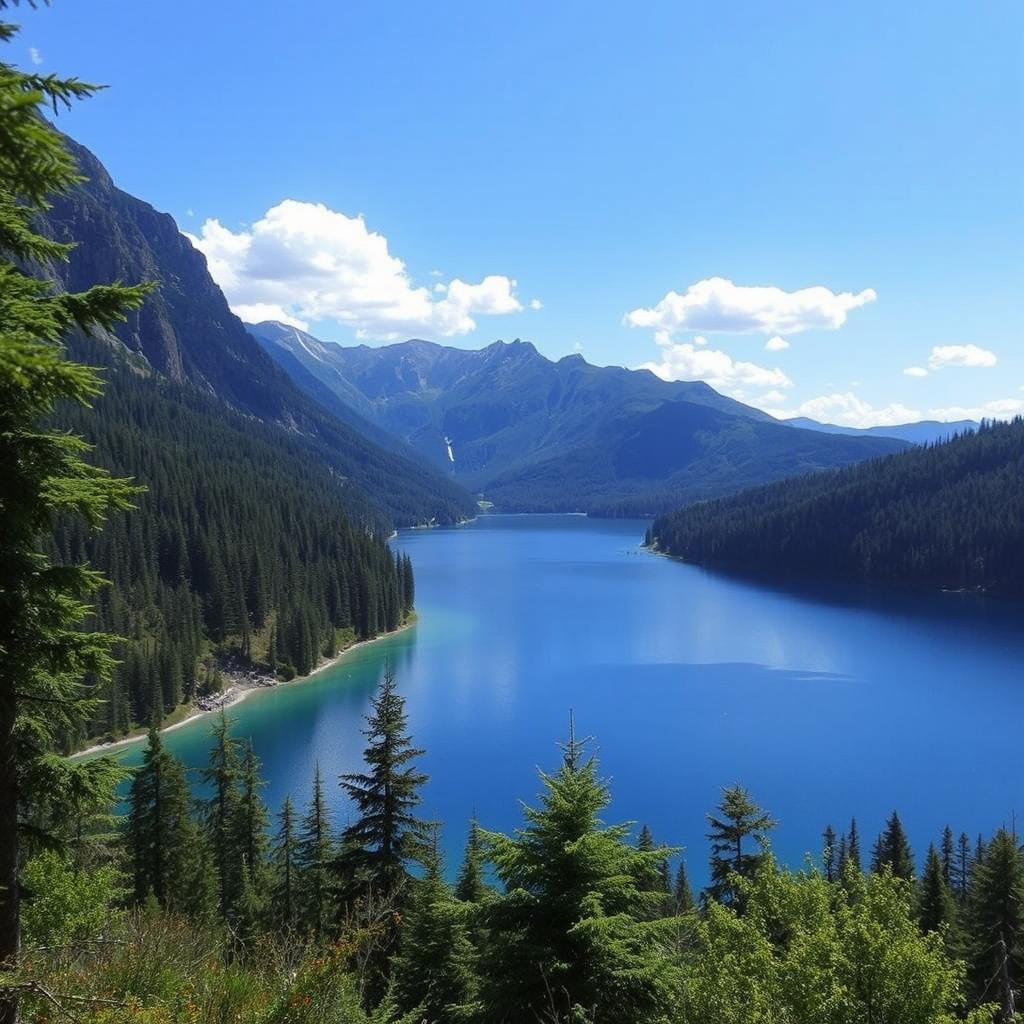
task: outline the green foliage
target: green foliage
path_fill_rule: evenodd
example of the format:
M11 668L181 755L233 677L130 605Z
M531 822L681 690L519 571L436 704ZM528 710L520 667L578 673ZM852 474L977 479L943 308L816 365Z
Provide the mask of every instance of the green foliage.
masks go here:
M22 925L26 946L64 947L76 943L90 943L114 924L118 913L115 908L125 894L120 873L111 863L92 869L78 869L66 855L50 849L27 862L22 871L22 884L26 895L22 907Z
M890 874L854 877L853 892L830 884L817 874L794 875L778 871L771 857L766 857L753 879L741 882L745 912L741 917L731 908L712 902L698 928L697 948L687 957L678 1022L685 1024L831 1024L860 1024L871 1020L893 1024L953 1024L965 1003L963 967L947 957L940 934L921 936L912 915L909 886ZM991 1019L991 1014L981 1010L969 1018L978 1023Z
M337 850L326 805L320 768L317 763L314 778L312 797L297 838L295 853L297 913L301 928L319 939L324 935L329 925L334 903L334 890L331 877L331 866Z
M40 549L59 517L75 517L97 530L111 513L129 508L139 489L86 462L87 445L76 436L42 426L59 402L89 404L102 390L96 371L66 360L60 341L70 332L108 329L143 302L149 287L98 286L87 291L59 290L40 272L39 260L65 260L72 250L38 234L34 222L52 195L70 189L78 179L75 164L42 114L46 103L55 108L90 95L95 89L76 80L22 73L9 64L0 63L0 964L5 971L14 967L19 950L19 834L29 823L19 819L19 807L32 808L37 799L53 808L68 794L59 788L70 784L77 795L106 784L110 768L65 770L51 755L52 747L94 711L98 693L85 679L104 680L111 674L113 636L80 629L90 597L103 582L102 575L81 563L58 565ZM15 1019L16 1000L0 996L0 1020ZM0 40L10 42L17 29L4 23Z
M888 820L883 831L879 836L873 849L872 862L872 871L879 873L887 869L898 878L911 881L915 875L913 854L898 814L894 811Z
M613 1023L664 1020L677 974L670 955L675 933L672 922L648 920L660 905L662 894L642 889L641 880L672 852L661 846L639 851L627 841L630 825L602 826L599 816L609 801L607 786L598 778L595 759L583 757L578 744L570 738L563 765L555 775L541 774L544 790L540 807L524 807L526 824L512 836L486 832L482 835L504 890L484 904L482 946L477 965L480 972L480 1021L497 1022L528 1018L575 1019L581 1012L589 1018Z
M755 803L743 786L734 786L723 789L723 797L716 814L707 816L711 830L708 834L712 850L710 865L711 881L710 894L720 902L728 904L738 903L740 895L738 880L752 876L762 861L768 831L777 823Z
M1024 594L1024 470L1019 456L1024 443L1024 418L1012 422L983 424L977 432L833 472L801 476L715 501L693 505L655 520L651 540L661 550L691 562L760 571L950 588L971 588L1011 595Z

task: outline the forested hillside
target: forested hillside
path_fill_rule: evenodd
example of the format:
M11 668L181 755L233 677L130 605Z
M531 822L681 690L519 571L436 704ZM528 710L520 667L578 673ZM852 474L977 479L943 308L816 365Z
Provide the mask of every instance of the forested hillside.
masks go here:
M50 208L36 220L40 231L49 238L75 244L66 261L52 261L47 272L66 290L84 289L114 279L130 284L150 280L158 285L145 304L107 334L115 348L132 353L138 364L152 369L161 377L217 397L226 406L287 431L328 467L357 485L367 504L377 508L380 519L400 527L429 522L453 523L474 513L476 507L467 493L443 473L370 440L298 388L248 334L208 272L205 259L178 230L173 218L117 188L100 162L86 149L65 136L63 140L86 179L64 195L54 197Z
M815 474L749 490L734 497L700 503L656 519L648 538L658 549L691 562L731 568L841 579L969 589L1019 596L1024 593L1024 419L1006 423L985 423L976 431L948 441L829 473Z
M94 462L145 484L136 512L118 515L98 534L76 520L61 520L54 539L57 560L66 563L90 562L112 582L98 592L92 625L129 639L118 651L121 660L95 718L69 744L91 735L118 735L135 723L147 723L215 685L224 656L287 676L306 673L347 639L363 639L397 627L412 608L412 568L406 559L396 562L386 546L372 506L356 488L325 468L299 437L233 412L190 386L109 366L107 389L92 409L68 406L60 410L59 424L87 436L95 446ZM111 354L100 344L78 339L74 354L94 364Z

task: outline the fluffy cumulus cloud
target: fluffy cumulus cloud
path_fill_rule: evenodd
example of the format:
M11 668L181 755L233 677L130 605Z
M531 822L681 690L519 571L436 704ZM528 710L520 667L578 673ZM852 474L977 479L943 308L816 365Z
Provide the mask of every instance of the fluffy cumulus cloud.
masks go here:
M746 388L775 390L792 387L792 382L781 369L764 367L754 363L735 360L725 352L707 347L704 339L698 338L695 343L675 343L663 334L659 334L658 342L661 349L661 361L645 363L641 366L665 380L703 380L716 389L737 396Z
M413 284L403 261L391 253L386 237L369 229L361 216L351 217L320 204L283 200L247 229L233 232L215 219L206 220L198 236L189 235L193 244L206 255L211 274L225 292L234 311L244 319L276 319L304 328L310 321L333 320L352 328L357 336L390 340L416 334L447 337L468 333L477 327L475 316L516 314L524 308L515 293L516 281L504 275L488 275L476 284L456 278L429 288Z
M631 326L652 328L672 335L687 331L742 333L793 334L810 330L833 330L843 326L850 311L876 300L876 292L869 288L856 293L848 292L836 293L821 285L788 292L775 286L742 286L722 277L711 277L690 285L683 294L671 290L655 306L638 308L626 313L625 322Z
M1001 399L991 401L975 406L958 406L939 408L930 411L930 416L935 419L950 420L971 419L975 420L988 419L1005 420L1024 415L1024 400L1014 399Z
M764 347L766 351L774 352L783 351L790 347L790 343L785 339L780 336L776 335L767 340Z
M929 369L937 370L949 367L976 367L987 368L995 366L997 362L997 358L995 354L974 344L934 346L931 351L928 362Z
M918 366L911 366L904 369L903 373L907 376L919 378L928 377L928 371L926 368Z

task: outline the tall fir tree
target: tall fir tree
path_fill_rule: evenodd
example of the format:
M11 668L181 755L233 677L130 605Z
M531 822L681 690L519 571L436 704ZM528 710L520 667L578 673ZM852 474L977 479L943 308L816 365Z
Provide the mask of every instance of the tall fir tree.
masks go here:
M260 764L250 739L246 744L240 767L238 794L231 831L231 844L229 854L235 862L245 866L239 877L239 902L238 913L243 913L253 930L266 914L268 900L269 880L267 871L268 813L259 791L266 785L260 775ZM243 909L241 897L243 889L247 890Z
M930 843L921 880L918 902L918 915L922 931L926 933L940 930L943 926L952 931L956 921L956 906L946 878L943 861L933 844Z
M676 913L682 915L694 910L695 904L693 893L688 877L684 859L680 858L676 873L673 889Z
M201 771L201 779L211 790L205 806L205 818L208 841L213 854L218 880L218 903L221 914L226 919L230 918L241 887L241 862L237 854L235 831L238 819L240 770L237 740L231 736L232 722L223 711L214 719L210 731L213 744L210 750L207 767Z
M904 829L896 811L893 811L874 846L872 856L872 872L880 873L887 868L892 871L894 876L912 882L915 876L913 855Z
M846 847L847 861L854 870L858 872L862 871L863 867L858 826L857 825L856 818L852 818L846 841Z
M272 917L278 927L290 932L298 923L297 887L296 880L296 847L297 841L294 805L289 795L284 801L278 816L278 827L273 848L273 879L271 893Z
M380 900L393 900L408 878L409 862L421 862L428 852L429 824L415 816L414 811L421 801L420 789L427 779L413 764L424 752L414 747L408 734L404 700L397 691L394 674L388 669L373 700L364 733L368 741L363 753L367 771L342 775L341 786L356 808L357 817L342 835L343 853L337 865L344 876L371 887Z
M710 829L708 835L712 848L710 866L711 876L710 895L721 903L735 905L740 897L731 876L736 875L742 878L752 877L763 858L762 847L770 831L777 823L752 800L749 793L740 785L723 789L723 797L716 814L708 814Z
M142 905L152 896L162 908L199 917L209 910L212 890L210 883L210 867L201 831L191 814L192 799L183 765L165 749L158 731L152 726L141 766L135 772L129 792L129 811L126 823L132 885L135 901Z
M318 763L315 770L311 800L297 837L295 853L297 909L301 927L319 940L325 936L329 925L334 903L330 874L332 862L335 856L335 844L325 798L321 771Z
M836 835L831 825L827 825L823 833L822 865L826 881L831 882L835 881L837 876L836 863L837 852L836 843Z
M98 529L110 513L130 507L136 488L85 461L86 445L79 437L41 425L59 403L90 404L103 390L96 371L64 359L60 341L72 331L111 327L145 299L146 287L97 286L82 294L57 290L43 267L48 262L66 260L71 248L42 236L33 228L36 215L47 208L47 197L70 189L80 179L73 159L42 113L90 96L96 89L75 79L21 72L10 63L0 63L0 474L0 728L0 971L16 970L20 946L20 808L30 807L37 796L55 805L70 774L56 769L53 751L97 714L97 685L111 676L113 636L81 629L89 598L104 581L98 573L81 564L54 565L42 546L60 517L80 518L91 529ZM74 768L75 785L101 791L110 782L111 763L86 762ZM9 1024L18 1018L17 997L9 991L0 993L0 1024ZM0 21L0 44L16 38L16 26Z

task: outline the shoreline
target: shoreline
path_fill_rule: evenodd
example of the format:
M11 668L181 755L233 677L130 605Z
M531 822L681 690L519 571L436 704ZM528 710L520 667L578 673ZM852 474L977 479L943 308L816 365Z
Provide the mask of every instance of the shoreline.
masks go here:
M337 664L349 654L358 649L397 635L415 626L418 620L414 613L412 618L392 631L353 644L341 651L332 658L323 661L309 673L286 681L282 680L269 685L233 686L226 691L225 700L218 707L202 710L198 708L181 720L160 728L159 735L165 735L209 716L224 712L241 703L254 693L304 683ZM145 741L147 732L97 744L66 756L71 760L104 753Z

